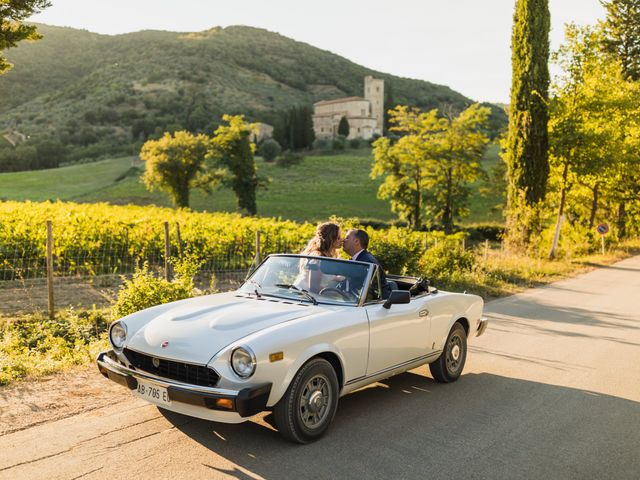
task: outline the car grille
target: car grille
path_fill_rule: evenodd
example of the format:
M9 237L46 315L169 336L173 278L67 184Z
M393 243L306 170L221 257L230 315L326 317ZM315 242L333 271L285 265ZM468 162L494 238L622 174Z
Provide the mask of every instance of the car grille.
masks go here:
M161 377L178 381L184 383L208 387L215 387L219 380L219 375L212 369L206 366L192 364L174 361L150 356L142 353L125 348L123 352L129 361L135 368ZM154 357L159 361L157 368L153 363Z

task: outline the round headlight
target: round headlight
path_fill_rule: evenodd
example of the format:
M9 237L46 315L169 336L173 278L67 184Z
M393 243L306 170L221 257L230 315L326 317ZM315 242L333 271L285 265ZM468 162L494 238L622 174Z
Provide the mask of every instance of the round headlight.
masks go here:
M110 335L110 340L115 349L120 350L124 347L127 335L127 328L125 323L119 322L115 322L111 327L109 337Z
M243 378L248 378L254 373L256 366L256 361L254 353L247 347L237 347L232 351L231 358L231 366L234 372L239 376Z

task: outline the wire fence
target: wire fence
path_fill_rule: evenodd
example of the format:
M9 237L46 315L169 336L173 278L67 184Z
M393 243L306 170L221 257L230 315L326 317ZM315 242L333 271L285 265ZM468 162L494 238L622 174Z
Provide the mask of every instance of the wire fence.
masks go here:
M202 251L201 245L195 245L181 239L179 226L173 229L174 235L169 235L168 225L165 221L165 234L163 242L155 242L154 248L145 248L138 251L121 238L101 238L88 248L86 243L74 249L67 240L64 249L56 249L55 231L48 222L49 233L46 239L31 239L21 238L12 242L0 242L0 294L29 297L32 306L43 306L34 296L49 297L47 308L52 316L54 312L54 289L65 290L62 286L74 283L115 289L120 284L123 277L128 277L145 264L160 276L171 279L174 264L182 258ZM241 235L212 250L214 254L196 257L200 265L195 284L203 289L211 286L211 277L215 277L217 290L228 290L237 287L256 266L270 253L300 252L304 247L304 242L273 236L256 231L253 238ZM25 309L12 307L11 299L0 298L6 305L0 308L3 313ZM17 301L17 306L25 303ZM71 304L70 300L62 303Z

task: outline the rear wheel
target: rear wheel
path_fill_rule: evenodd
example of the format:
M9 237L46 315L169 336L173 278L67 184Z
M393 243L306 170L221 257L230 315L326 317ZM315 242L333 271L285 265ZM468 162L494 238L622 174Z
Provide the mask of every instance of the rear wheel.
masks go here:
M434 362L429 365L430 370L433 377L437 382L448 383L455 381L460 377L466 360L467 350L467 337L464 327L458 322L456 322L448 335L444 350L439 358Z
M286 438L291 441L304 444L317 440L325 433L335 414L338 402L338 382L336 374L330 363L321 358L315 358L306 363L297 373L283 397L274 408L274 421L280 433Z

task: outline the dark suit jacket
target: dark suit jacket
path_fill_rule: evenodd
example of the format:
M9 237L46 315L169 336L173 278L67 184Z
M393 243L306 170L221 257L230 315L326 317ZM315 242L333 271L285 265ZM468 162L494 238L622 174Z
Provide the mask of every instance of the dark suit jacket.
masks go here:
M391 293L391 287L387 284L386 276L384 270L379 262L369 251L365 249L356 256L353 260L376 264L380 267L379 270L381 276L382 298L385 299L389 297Z

